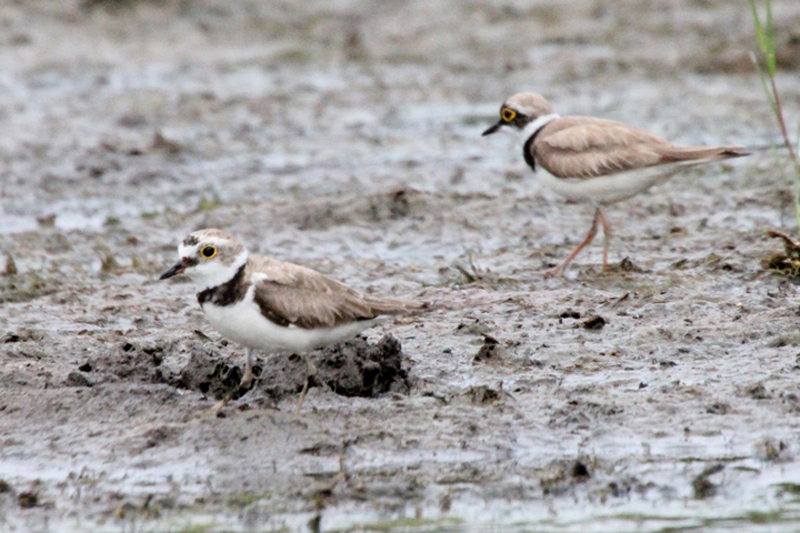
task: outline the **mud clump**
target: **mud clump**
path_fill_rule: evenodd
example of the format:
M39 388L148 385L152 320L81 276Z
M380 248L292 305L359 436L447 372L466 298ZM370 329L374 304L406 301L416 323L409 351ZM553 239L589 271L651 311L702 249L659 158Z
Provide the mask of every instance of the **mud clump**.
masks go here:
M64 383L65 386L70 387L91 387L95 384L85 374L81 372L74 371L69 373Z
M474 363L490 361L500 359L502 350L499 345L499 341L493 337L487 334L484 334L484 341L478 352L473 359Z
M169 342L152 344L123 341L119 343L108 352L84 361L68 373L61 385L68 387L90 387L107 382L126 381L144 383L164 383L168 381L164 376L161 365L165 356L173 352L175 348L174 344ZM27 332L20 332L19 337L24 339L30 336Z
M235 399L241 396L245 391L238 391L242 373L240 369L227 361L227 357L220 356L204 345L199 343L193 343L190 347L190 359L178 376L167 378L168 383L179 388L194 390L210 396L218 400L230 396ZM260 367L256 366L254 370L257 377L260 373Z
M478 405L494 405L501 401L502 397L502 391L485 385L480 385L478 386L470 387L466 393L471 403Z
M763 266L768 269L786 277L800 279L800 242L796 242L784 233L773 231L767 231L767 237L781 239L784 245L785 253L777 253L763 260Z
M175 348L170 343L158 344L145 344L123 341L110 353L82 363L75 372L71 372L67 378L65 385L70 386L87 386L104 381L118 379L128 381L136 381L148 383L162 383L166 382L160 367L165 355Z
M19 506L23 509L29 509L35 507L39 504L39 497L38 493L31 491L22 493L18 496L18 500Z
M387 335L374 345L360 337L332 346L310 352L308 356L317 368L317 374L312 377L309 387L326 386L334 392L344 396L374 397L397 388L408 388L407 373L402 366L402 352L400 342L391 335ZM199 391L219 399L230 396L237 399L248 391L239 389L243 369L226 362L200 345L193 347L189 362L172 385ZM276 401L301 391L306 380L306 365L302 356L295 354L276 354L260 360L253 368L257 379L254 386Z
M594 315L583 322L581 325L584 329L596 331L601 329L607 324L607 320L601 316L597 315Z
M393 335L385 335L376 345L370 345L365 338L361 337L312 353L311 357L319 370L315 381L325 384L338 394L350 397L374 397L389 391L396 382L408 389L407 374L402 367L402 348L400 343Z

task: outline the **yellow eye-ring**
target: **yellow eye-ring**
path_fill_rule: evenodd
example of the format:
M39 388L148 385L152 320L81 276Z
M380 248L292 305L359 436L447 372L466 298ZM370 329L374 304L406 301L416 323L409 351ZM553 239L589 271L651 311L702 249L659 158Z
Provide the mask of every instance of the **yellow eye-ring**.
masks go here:
M207 259L209 259L215 256L217 252L217 251L216 247L209 245L207 245L202 248L200 252L203 257Z
M517 114L514 110L510 109L511 108L504 107L501 111L501 117L503 121L508 123L512 121L513 121Z

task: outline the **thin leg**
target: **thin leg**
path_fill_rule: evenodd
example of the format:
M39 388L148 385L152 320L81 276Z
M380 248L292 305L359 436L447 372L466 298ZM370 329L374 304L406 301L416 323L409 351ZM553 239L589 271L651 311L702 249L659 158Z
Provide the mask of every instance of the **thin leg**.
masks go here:
M611 225L609 221L600 207L598 207L596 213L599 214L600 221L603 227L604 240L603 261L603 269L607 268L608 264L608 253L610 241L612 236L612 232Z
M244 388L249 389L254 378L253 367L255 360L255 350L248 348L246 354L246 366L239 384L239 389ZM231 392L224 398L217 403L211 410L216 413L222 410L233 398L236 392Z
M248 348L246 358L246 365L239 385L241 389L242 388L250 388L251 385L254 378L253 367L255 363L255 352L252 348Z
M229 394L212 407L212 412L217 413L227 406L227 404L231 401L232 397L233 396Z
M307 367L306 378L304 385L299 398L298 403L295 410L295 415L299 414L307 393L309 387L310 381L317 373L316 367L311 359L308 355L304 355L303 357Z
M564 271L574 258L588 245L592 242L596 235L598 230L598 221L605 219L600 208L598 207L595 212L591 228L583 242L573 251L561 265L541 272L546 277L554 277L562 275Z

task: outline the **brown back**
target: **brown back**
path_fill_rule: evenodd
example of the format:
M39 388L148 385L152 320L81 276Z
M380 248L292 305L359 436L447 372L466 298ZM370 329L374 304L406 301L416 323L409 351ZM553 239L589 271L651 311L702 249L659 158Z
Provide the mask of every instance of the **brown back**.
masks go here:
M680 146L639 128L620 122L590 117L570 116L554 120L541 128L531 146L532 155L539 164L556 177L565 178L592 178L630 170L678 162L699 163L747 155L741 146Z

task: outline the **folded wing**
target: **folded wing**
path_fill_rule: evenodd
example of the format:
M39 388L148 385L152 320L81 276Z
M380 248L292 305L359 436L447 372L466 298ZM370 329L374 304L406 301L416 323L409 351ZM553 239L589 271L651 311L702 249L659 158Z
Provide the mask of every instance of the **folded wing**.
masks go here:
M351 289L339 282L314 270L297 265L259 256L250 256L250 266L260 280L255 283L255 300L264 315L277 324L286 326L293 325L304 329L327 328L358 321L375 319L383 315L400 315L425 306L420 302L370 296Z
M536 161L557 178L592 178L625 171L672 163L694 164L747 155L741 146L683 146L672 143L641 129L619 122L589 117L563 117L545 126L533 143L531 148Z

